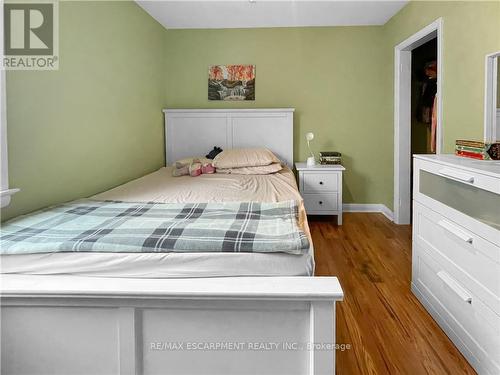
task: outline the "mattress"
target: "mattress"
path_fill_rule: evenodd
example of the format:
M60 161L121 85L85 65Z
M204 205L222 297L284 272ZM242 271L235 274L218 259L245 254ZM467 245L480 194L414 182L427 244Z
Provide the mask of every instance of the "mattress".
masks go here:
M129 202L156 202L167 203L245 201L277 202L288 200L300 201L299 216L299 225L309 238L312 247L305 253L300 255L280 253L97 253L63 253L4 255L0 256L2 273L33 274L69 274L85 276L109 277L157 278L202 277L256 276L309 276L314 274L314 258L311 238L301 197L298 191L293 173L288 167L275 174L269 175L238 175L216 174L202 175L194 178L189 176L173 177L171 167L166 167L145 176L92 197L97 200L115 200Z

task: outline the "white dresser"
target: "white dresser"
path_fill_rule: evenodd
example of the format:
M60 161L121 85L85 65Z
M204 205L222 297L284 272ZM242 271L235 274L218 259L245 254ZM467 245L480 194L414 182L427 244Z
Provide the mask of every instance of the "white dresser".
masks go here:
M345 169L342 165L316 165L311 167L307 167L306 163L295 163L295 167L298 172L299 178L299 189L304 200L304 204L307 214L318 215L338 215L337 224L342 226L342 174Z
M479 374L500 374L500 162L482 161L457 157L453 155L419 155L414 157L412 291L451 339Z

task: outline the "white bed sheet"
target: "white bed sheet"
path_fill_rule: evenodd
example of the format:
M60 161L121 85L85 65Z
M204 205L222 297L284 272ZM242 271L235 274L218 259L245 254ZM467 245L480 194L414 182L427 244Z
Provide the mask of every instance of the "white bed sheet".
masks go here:
M282 253L270 254L244 253L99 253L52 253L48 254L32 254L8 256L2 256L2 273L39 274L69 274L100 277L162 278L207 277L242 276L308 276L313 274L314 270L313 259L310 254L302 255L293 255Z
M314 254L305 212L302 203L299 214L299 224L310 239L311 247L305 254L299 255L280 253L89 253L55 253L12 255L4 255L0 257L2 273L33 274L67 274L102 277L159 278L248 276L310 276L314 274ZM260 201L265 202L275 202L293 199L302 202L292 171L287 168L273 175L260 176L215 174L196 177L172 177L171 168L167 167L138 179L91 197L98 200L151 201L168 203L179 202Z

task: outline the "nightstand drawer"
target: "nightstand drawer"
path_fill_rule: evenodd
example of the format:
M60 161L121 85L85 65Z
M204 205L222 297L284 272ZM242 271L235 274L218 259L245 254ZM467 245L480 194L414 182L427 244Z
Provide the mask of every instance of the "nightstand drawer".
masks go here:
M330 192L334 192L338 191L338 183L339 179L337 173L304 173L303 180L303 193L312 193L328 191Z
M338 211L338 193L329 193L327 194L304 194L303 196L305 208L307 213L311 212L324 211Z

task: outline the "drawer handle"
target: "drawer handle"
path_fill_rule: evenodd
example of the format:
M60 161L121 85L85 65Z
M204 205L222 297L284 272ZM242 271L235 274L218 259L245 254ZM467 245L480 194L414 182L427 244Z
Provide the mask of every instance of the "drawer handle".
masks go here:
M439 220L438 225L450 233L467 243L472 244L473 242L473 237L471 236L467 233L446 220Z
M439 170L439 174L444 175L442 176L450 177L457 180L464 182L470 183L474 183L474 176L472 176L468 174L445 168L446 169L443 169Z
M323 204L323 201L321 201L317 202L321 205Z
M472 304L472 297L464 288L459 285L457 281L452 278L449 274L442 270L437 273L437 276L454 292L460 297L460 299L467 303Z
M322 185L323 185L323 181L320 181L319 184Z

